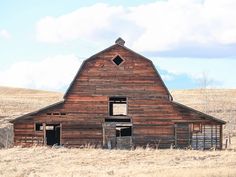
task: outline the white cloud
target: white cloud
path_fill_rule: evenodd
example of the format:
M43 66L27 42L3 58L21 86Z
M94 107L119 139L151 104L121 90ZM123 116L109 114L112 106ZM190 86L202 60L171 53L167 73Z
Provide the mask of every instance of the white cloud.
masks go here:
M171 49L177 46L190 43L195 44L207 45L212 44L232 44L236 43L236 10L236 0L170 0L168 1L159 1L152 3L132 7L112 6L105 4L96 4L91 6L80 8L75 11L58 17L46 17L41 19L37 24L37 40L45 42L64 42L64 41L80 39L94 40L104 38L121 36L130 42L134 49L140 51L161 51Z
M101 30L108 29L112 22L112 18L119 16L120 14L124 14L124 10L121 6L114 7L116 6L110 7L105 4L98 4L88 7L84 7L77 10L68 14L56 18L54 17L46 17L40 20L37 24L37 39L41 41L48 42L60 42L66 40L72 40L78 38L94 38L94 33L98 33Z
M166 74L161 74L162 79L166 81L170 81L174 79L174 75L172 74L168 74L170 73Z
M11 38L11 36L9 32L8 31L4 29L0 29L0 38L4 38L7 39Z
M223 88L235 88L236 86L236 80L235 78L236 72L235 68L236 64L236 59L231 59L219 58L215 59L203 58L198 59L194 58L193 59L189 58L154 58L156 59L152 59L152 60L156 66L157 66L163 70L167 71L170 75L172 74L176 76L177 77L183 74L187 75L194 80L197 81L203 77L203 74L205 74L208 80L214 81L213 83L209 83L216 87Z
M59 90L64 88L68 86L71 81L76 73L76 72L81 64L81 60L80 60L74 55L57 55L59 56L49 57L44 59L44 60L36 62L19 62L14 64L6 70L0 72L0 85L3 85L17 87L33 88L37 89L54 90Z

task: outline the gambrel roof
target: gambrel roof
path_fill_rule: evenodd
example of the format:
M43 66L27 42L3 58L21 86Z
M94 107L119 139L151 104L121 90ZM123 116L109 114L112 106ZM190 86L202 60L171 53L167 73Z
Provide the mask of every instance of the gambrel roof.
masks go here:
M159 73L151 60L141 55L130 49L119 43L115 43L115 44L99 52L85 60L83 62L80 67L78 71L68 88L65 93L63 98L65 99L69 93L70 90L74 83L76 79L77 78L78 78L80 74L83 69L83 68L87 62L94 59L99 55L112 49L116 47L117 46L118 46L138 56L145 60L146 60L151 63L151 64L157 75L160 79L161 83L170 97L170 100L173 100L173 98L165 84L162 79Z

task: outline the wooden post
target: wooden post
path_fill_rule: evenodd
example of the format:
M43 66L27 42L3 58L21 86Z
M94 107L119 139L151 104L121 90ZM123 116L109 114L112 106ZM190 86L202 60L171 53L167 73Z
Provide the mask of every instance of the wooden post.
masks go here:
M216 125L215 134L216 147L217 149L218 145L218 141L217 143L218 136L217 134L218 126L218 125Z
M204 123L204 127L203 131L204 129L203 136L203 149L205 149L205 125Z
M227 149L228 145L228 138L226 138L225 149Z
M188 124L188 145L190 148L191 144L191 138L192 140L191 133L191 124Z
M213 131L214 125L211 125L211 148L213 148Z
M223 136L222 129L222 125L220 125L220 149L224 148L223 147L222 142L223 144Z
M65 144L63 143L62 142L62 123L60 123L60 144L59 145Z
M46 134L46 123L43 123L43 131L44 141L44 145L47 145Z
M103 134L103 147L107 146L106 145L105 134L105 123L102 124Z
M176 149L178 145L177 144L177 129L176 131L177 127L177 124L174 125L175 133L175 147Z

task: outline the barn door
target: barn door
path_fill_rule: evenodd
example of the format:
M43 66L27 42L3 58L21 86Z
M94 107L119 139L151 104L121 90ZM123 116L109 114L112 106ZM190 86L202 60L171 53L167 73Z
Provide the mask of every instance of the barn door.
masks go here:
M60 128L60 124L46 124L45 128L45 132L46 144L49 145L60 145L60 133L61 135Z
M116 146L116 125L113 123L103 123L103 147L110 149L115 148Z
M130 126L116 126L116 145L118 149L130 149L132 146L132 127Z
M190 146L191 144L191 133L190 124L186 123L179 123L175 124L175 147L178 148L186 148Z
M131 148L132 144L132 126L129 124L123 124L115 122L106 122L104 123L103 124L103 147L110 149L114 148L123 149L127 149Z

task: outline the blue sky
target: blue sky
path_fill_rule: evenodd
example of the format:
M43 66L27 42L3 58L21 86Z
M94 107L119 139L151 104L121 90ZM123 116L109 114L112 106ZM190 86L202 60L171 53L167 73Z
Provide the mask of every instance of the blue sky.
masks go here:
M0 1L0 85L5 86L21 87L38 89L64 91L72 80L82 61L97 52L113 44L117 37L121 36L126 42L126 46L151 59L162 76L169 89L187 89L203 87L203 79L207 80L207 87L218 88L236 88L235 70L236 62L236 2L232 0L160 0L110 1L49 0L25 0L24 2L15 0Z

